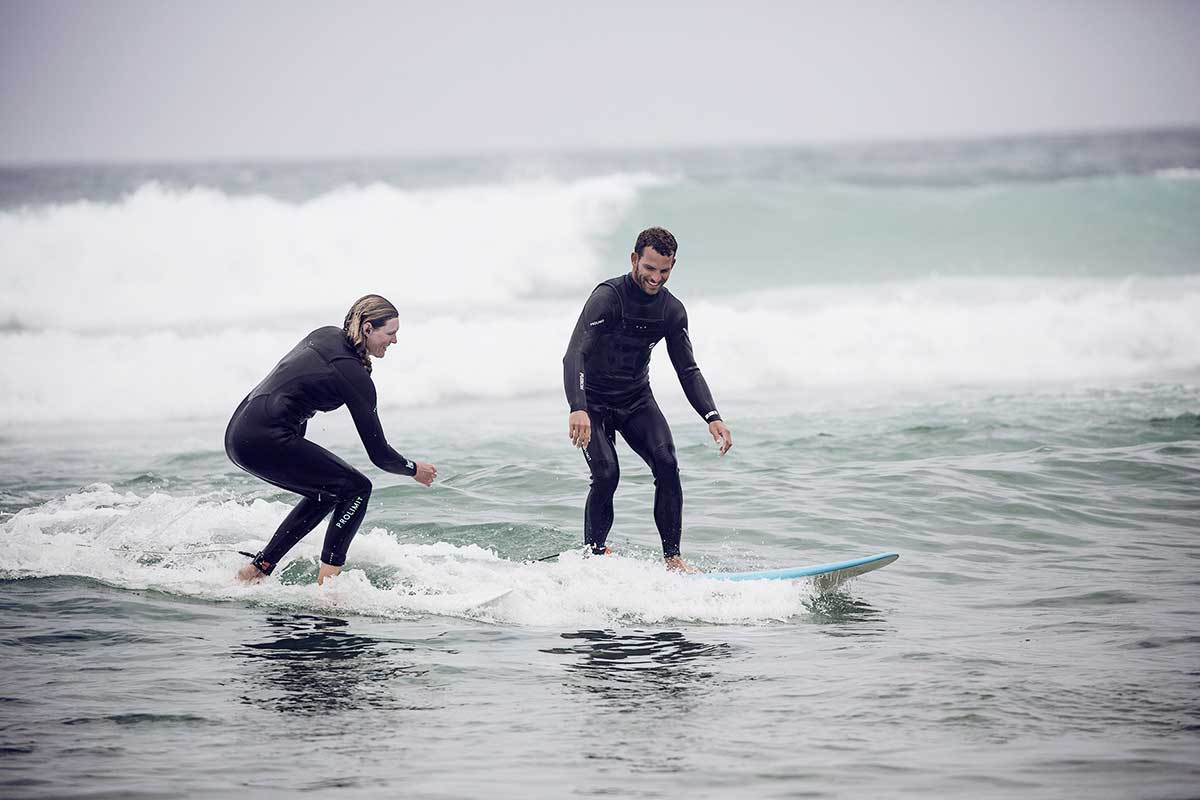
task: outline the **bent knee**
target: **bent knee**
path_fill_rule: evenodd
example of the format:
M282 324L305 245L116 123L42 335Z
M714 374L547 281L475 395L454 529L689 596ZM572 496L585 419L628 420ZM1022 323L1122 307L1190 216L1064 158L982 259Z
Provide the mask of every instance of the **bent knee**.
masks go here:
M614 463L600 462L592 462L591 466L592 470L591 486L597 490L615 490L619 482L620 475L618 466Z
M655 449L651 466L656 482L668 485L679 485L679 467L674 447L670 444L664 444Z
M372 489L372 483L366 476L356 471L348 475L344 485L343 496L348 497L356 496L365 501L370 496Z

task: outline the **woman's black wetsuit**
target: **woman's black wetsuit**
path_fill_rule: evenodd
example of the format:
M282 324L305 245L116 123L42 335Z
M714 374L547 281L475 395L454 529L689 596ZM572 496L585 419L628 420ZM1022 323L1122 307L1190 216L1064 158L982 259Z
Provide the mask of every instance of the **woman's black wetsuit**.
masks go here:
M371 483L363 474L330 452L304 438L307 421L317 411L333 411L345 403L372 462L381 469L397 474L416 475L415 465L388 445L376 412L376 389L363 362L341 329L333 326L316 329L295 346L238 406L225 433L225 450L235 465L260 478L304 497L278 528L268 545L255 557L254 564L269 575L281 558L328 514L333 511L320 559L331 566L343 566L349 545L361 523L371 492Z

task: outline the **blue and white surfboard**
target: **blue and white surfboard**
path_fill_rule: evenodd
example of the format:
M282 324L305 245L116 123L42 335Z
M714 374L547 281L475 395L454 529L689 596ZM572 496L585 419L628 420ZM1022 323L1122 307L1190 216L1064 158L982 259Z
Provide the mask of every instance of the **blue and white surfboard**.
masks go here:
M823 590L833 588L849 579L881 568L899 559L898 553L882 553L857 559L814 565L760 571L744 572L702 573L702 577L721 580L737 581L760 580L787 580L803 578L812 578L814 584Z

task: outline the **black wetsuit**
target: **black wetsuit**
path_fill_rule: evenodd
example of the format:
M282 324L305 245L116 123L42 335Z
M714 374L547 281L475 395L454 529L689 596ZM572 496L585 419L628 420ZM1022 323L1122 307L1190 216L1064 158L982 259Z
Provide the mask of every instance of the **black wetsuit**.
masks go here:
M584 541L597 552L602 551L613 520L613 497L620 477L615 448L615 436L617 432L650 467L655 479L654 515L665 557L678 555L681 532L682 494L674 445L669 427L653 396L649 383L649 359L654 346L665 337L667 350L689 402L707 424L720 419L708 387L693 356L685 306L664 287L655 295L646 294L628 274L601 283L591 294L576 325L564 359L564 386L571 411L587 410L593 433L584 454L593 476L585 510Z
M360 357L339 327L318 328L296 345L240 404L231 419L224 438L227 456L240 468L279 487L303 495L303 499L285 518L264 550L254 560L261 570L269 574L282 557L332 511L320 559L331 566L343 566L349 544L361 523L371 492L371 483L363 474L335 455L304 438L307 421L317 411L331 411L346 404L373 464L388 472L412 476L416 465L389 447L376 412L376 389Z

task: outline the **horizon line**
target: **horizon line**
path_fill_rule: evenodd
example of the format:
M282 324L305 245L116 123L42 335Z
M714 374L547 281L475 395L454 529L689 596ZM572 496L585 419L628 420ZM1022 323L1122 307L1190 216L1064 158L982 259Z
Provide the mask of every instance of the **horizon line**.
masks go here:
M907 135L829 139L646 145L557 146L540 149L520 147L489 149L464 149L382 153L275 156L271 155L83 158L78 157L11 159L0 157L0 170L47 168L156 166L340 164L349 162L432 161L453 159L480 160L507 158L563 157L605 154L633 154L767 150L835 150L842 148L923 144L956 144L1066 139L1084 137L1117 137L1156 134L1200 134L1200 122L1143 126L1124 126L1014 131L980 134Z

